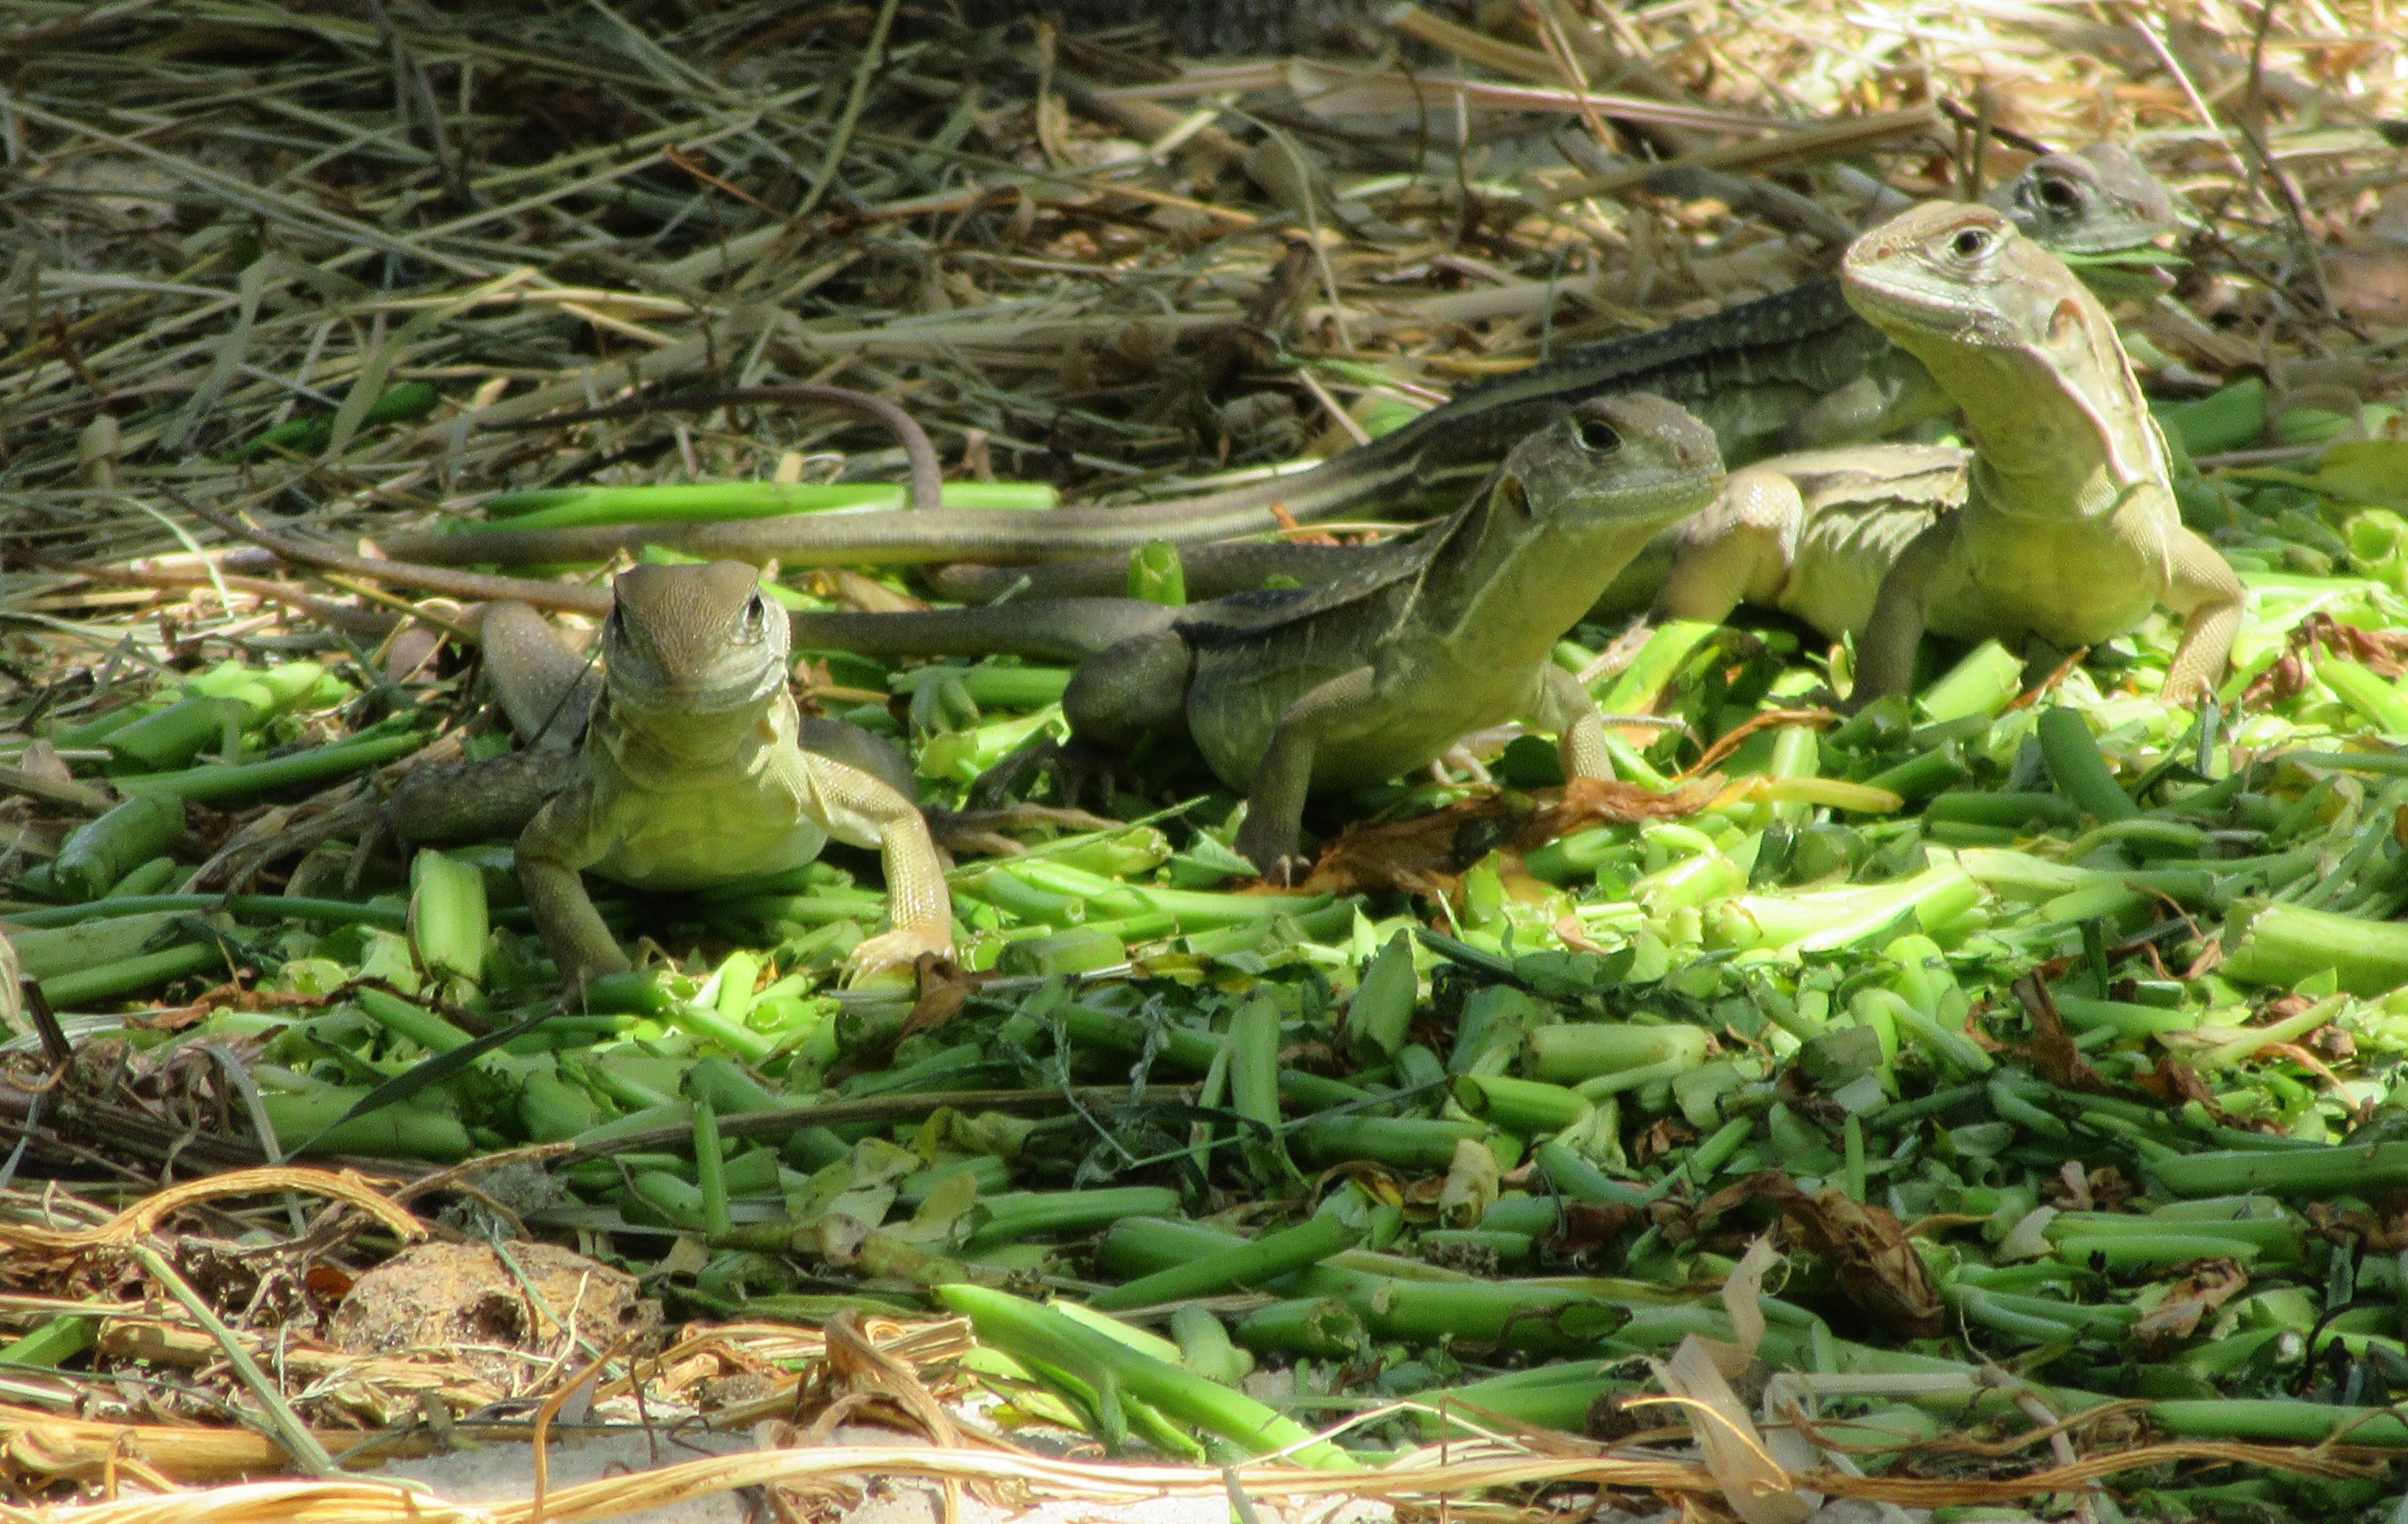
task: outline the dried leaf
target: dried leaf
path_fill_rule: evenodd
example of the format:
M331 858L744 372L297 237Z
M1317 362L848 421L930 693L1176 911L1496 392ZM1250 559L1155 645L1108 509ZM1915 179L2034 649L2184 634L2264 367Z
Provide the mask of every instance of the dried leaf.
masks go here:
M1708 806L1721 790L1724 782L1718 774L1691 779L1666 794L1613 780L1574 779L1566 784L1557 799L1541 807L1520 831L1514 844L1528 851L1567 834L1606 824L1627 824L1685 817Z
M1654 1366L1668 1397L1633 1399L1627 1406L1671 1402L1683 1407L1713 1475L1732 1511L1746 1524L1802 1524L1814 1506L1798 1493L1787 1474L1769 1453L1754 1423L1701 1341L1694 1335L1684 1339L1670 1359Z
M1463 799L1436 811L1396 822L1351 827L1323 851L1301 892L1336 894L1403 892L1439 900L1451 899L1457 889L1462 871L1512 834L1528 813L1526 802L1498 794Z
M1781 1210L1805 1247L1831 1261L1842 1289L1893 1334L1911 1337L1935 1337L1944 1329L1943 1308L1921 1258L1898 1218L1884 1207L1857 1202L1837 1189L1808 1196L1783 1171L1768 1169L1719 1192L1702 1204L1696 1217L1699 1229L1713 1216L1751 1200L1770 1201Z
M2082 1093L2105 1095L2112 1088L2086 1062L2068 1034L2045 983L2038 975L2027 975L2015 983L2014 988L2030 1015L2034 1030L2030 1052L2035 1070L2049 1083L2060 1088Z
M1884 1207L1856 1201L1839 1190L1826 1190L1809 1198L1792 1186L1779 1203L1810 1249L1833 1261L1842 1288L1894 1334L1914 1337L1937 1336L1943 1328L1942 1306L1922 1261L1897 1217Z
M2248 1286L2248 1276L2240 1262L2229 1259L2212 1259L2194 1264L2186 1277L2170 1289L2164 1300L2133 1325L2133 1336L2144 1344L2177 1341L2191 1336L2208 1313L2214 1311Z

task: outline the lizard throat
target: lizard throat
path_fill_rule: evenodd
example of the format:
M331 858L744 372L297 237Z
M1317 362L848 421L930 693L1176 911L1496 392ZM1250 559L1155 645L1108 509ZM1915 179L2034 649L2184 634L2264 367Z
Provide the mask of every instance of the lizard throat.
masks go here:
M734 757L758 747L784 694L782 683L770 693L713 706L675 695L649 694L640 701L613 691L608 697L609 717L624 746L638 750L663 766L699 766Z

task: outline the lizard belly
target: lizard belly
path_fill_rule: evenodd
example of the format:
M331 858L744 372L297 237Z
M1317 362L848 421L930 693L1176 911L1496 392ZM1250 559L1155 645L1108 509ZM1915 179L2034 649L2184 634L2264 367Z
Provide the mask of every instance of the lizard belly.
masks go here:
M1452 669L1440 671L1417 662L1410 674L1373 656L1375 698L1324 732L1312 756L1312 785L1315 790L1370 786L1434 761L1466 734L1525 713L1529 697L1528 676ZM1217 776L1234 789L1245 790L1288 706L1322 683L1367 664L1361 654L1351 649L1321 661L1297 660L1268 670L1253 658L1216 660L1217 653L1204 654L1190 689L1190 733Z
M698 888L797 867L817 858L826 842L826 832L798 811L792 796L766 776L751 775L718 782L686 781L672 791L642 787L622 778L596 816L612 842L591 870L633 887L667 890Z
M1947 581L1968 586L1975 597L1940 598L1928 612L1928 626L1937 633L1968 640L2033 634L2061 648L2095 644L2128 632L2141 623L2159 601L2167 586L2167 558L2163 545L2128 534L2112 519L2086 521L2039 520L1970 510L1956 555L1962 577Z
M1398 673L1382 670L1377 681L1373 723L1351 728L1317 751L1313 777L1316 787L1358 788L1383 783L1428 765L1468 735L1517 718L1530 712L1530 675L1491 670Z
M1882 581L1914 537L1962 502L1969 453L1952 448L1903 445L1805 453L1775 458L1765 466L1791 477L1800 493L1802 519L1778 607L1834 639L1844 633L1861 634L1870 617Z

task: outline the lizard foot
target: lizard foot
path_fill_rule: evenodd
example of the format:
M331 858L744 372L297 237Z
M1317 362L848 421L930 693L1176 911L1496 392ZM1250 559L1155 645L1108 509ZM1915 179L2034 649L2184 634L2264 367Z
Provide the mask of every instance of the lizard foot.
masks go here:
M1255 865L1267 884L1283 888L1300 884L1310 876L1313 864L1312 858L1301 851L1294 830L1281 831L1270 829L1256 832L1252 814L1239 831L1234 844L1238 853Z
M614 945L609 957L595 956L588 958L568 957L561 960L561 975L563 986L562 1005L564 1012L574 1014L586 1011L588 987L596 980L608 976L631 972L635 965Z
M930 954L950 960L955 952L949 933L924 928L898 927L863 941L853 951L847 959L846 985L850 986L864 983L897 967L908 973L914 970L921 956Z
M1300 885L1310 878L1314 865L1313 859L1305 855L1291 854L1276 857L1263 871L1264 883L1276 888L1291 888Z
M2196 674L2172 674L2159 691L2158 697L2172 707L2194 711L2214 698L2214 685L2208 678Z
M923 807L933 839L939 846L958 856L968 855L1012 855L1025 851L1025 844L1007 833L1040 826L1076 832L1112 830L1125 823L1081 810L1022 802L998 809L955 812Z

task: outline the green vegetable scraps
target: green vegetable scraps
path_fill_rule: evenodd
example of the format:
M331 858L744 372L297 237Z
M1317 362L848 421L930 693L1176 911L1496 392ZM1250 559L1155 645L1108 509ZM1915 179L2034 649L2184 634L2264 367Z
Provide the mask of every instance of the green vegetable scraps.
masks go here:
M1942 1433L1997 1442L2109 1408L2151 1437L2408 1447L2408 1262L2394 1227L2408 1156L2408 446L2358 442L2301 467L2216 479L2252 604L2217 705L2194 715L2157 702L2172 634L2155 624L2030 694L2021 660L1992 646L1956 654L1904 700L1813 718L1825 663L1786 626L1660 628L1603 697L1683 722L1616 740L1626 782L1666 790L1720 737L1736 737L1684 812L1530 835L1549 757L1509 746L1496 789L1410 780L1354 801L1384 825L1328 847L1321 893L1255 893L1230 845L1235 800L1153 756L1132 824L963 862L953 877L963 975L944 996L838 983L847 951L881 925L873 861L841 855L770 880L645 901L605 889L606 921L672 954L565 1013L500 843L368 862L299 858L288 895L184 884L227 827L415 751L432 727L407 718L350 734L335 719L381 678L338 661L217 670L41 721L112 803L62 831L0 911L26 975L86 1035L136 997L175 1001L246 970L275 1001L122 1032L147 1066L214 1045L241 1052L257 1102L226 1111L264 1148L444 1164L532 1143L569 1143L531 1230L584 1233L688 1316L817 1319L838 1307L965 1315L982 1342L971 1368L1020 1420L1074 1425L1113 1449L1220 1463L1275 1452L1332 1471L1503 1422L1583 1431L1679 1375L1690 1335L1749 1346L1850 1464L1879 1474ZM932 804L1031 738L1058 729L1064 670L1004 661L900 666L828 656L854 717L908 741ZM2390 1483L2264 1471L2252 1507L2355 1511ZM2176 1517L2213 1515L2230 1482L2166 1466L2108 1483ZM63 1369L98 1358L79 1321L16 1322L11 1361ZM2169 415L2202 452L2237 438L2242 395ZM1181 601L1178 556L1148 546L1131 563L1138 596ZM528 514L650 511L566 498L509 505ZM1613 632L1584 626L1561 654L1578 669Z

